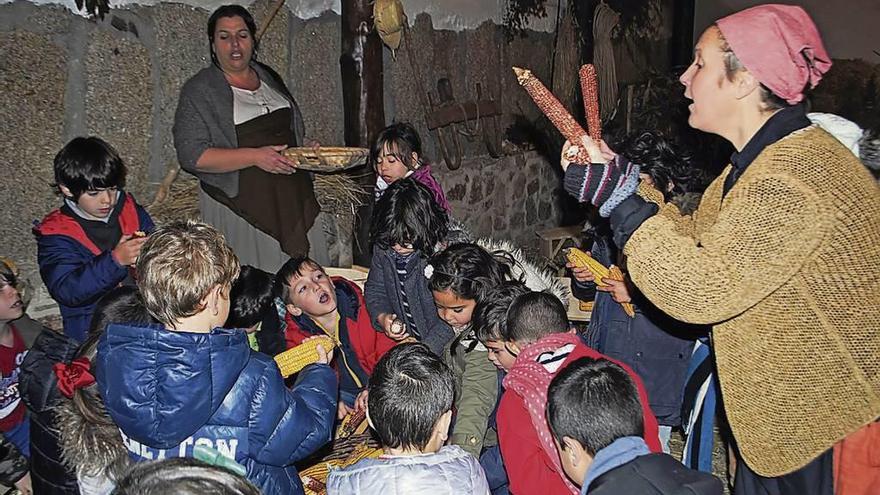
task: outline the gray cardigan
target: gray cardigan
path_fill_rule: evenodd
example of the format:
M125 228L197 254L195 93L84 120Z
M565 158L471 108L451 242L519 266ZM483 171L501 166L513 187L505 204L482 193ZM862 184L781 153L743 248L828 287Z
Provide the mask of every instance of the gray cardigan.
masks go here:
M199 180L218 188L231 198L238 195L239 172L209 173L196 170L196 163L202 154L209 148L237 148L237 139L233 115L233 97L232 90L220 69L213 65L203 69L185 83L181 91L175 115L173 130L174 143L181 168L197 176ZM290 125L298 143L303 143L304 127L301 113L294 99L277 73L267 66L255 61L251 66L256 72L261 80L280 93L291 103L292 117Z

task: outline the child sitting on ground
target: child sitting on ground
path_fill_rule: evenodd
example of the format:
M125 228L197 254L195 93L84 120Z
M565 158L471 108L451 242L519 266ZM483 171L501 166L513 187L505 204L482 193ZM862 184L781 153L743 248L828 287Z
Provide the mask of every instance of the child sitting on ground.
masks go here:
M577 493L577 490L564 475L548 429L545 414L547 388L552 378L570 362L581 357L604 357L584 344L569 329L566 311L558 298L546 293L528 292L516 297L506 311L503 339L505 351L516 358L503 382L505 390L497 414L499 441L504 462L510 481L510 491L514 493ZM627 368L637 386L643 403L644 437L652 451L660 451L657 423L647 404L647 395L641 382L636 374ZM489 294L486 304L493 304Z
M379 200L373 212L370 235L373 252L370 270L364 289L369 314L375 319L378 328L393 340L399 341L412 337L426 344L439 356L454 336L451 327L439 317L425 274L427 259L449 242L449 217L431 196L431 192L423 185L411 179L403 179L392 184Z
M454 380L452 373L434 353L421 343L404 343L389 351L378 363L370 383L367 412L370 425L376 433L386 454L377 459L364 459L352 466L330 472L327 483L327 495L381 495L393 493L429 493L433 495L489 494L486 478L476 459L456 445L445 445L451 420L454 391Z
M319 335L327 335L337 343L336 359L331 365L336 369L340 384L340 398L337 417L341 419L354 408L356 398L365 390L378 360L397 343L373 327L362 292L356 284L342 277L329 277L321 265L306 256L289 259L275 276L275 295L283 302L285 311L283 328L271 333L261 333L261 340L280 341L281 345L267 343L266 347L288 349L301 344L305 339Z
M238 278L233 285L230 294L230 314L223 328L234 329L243 329L247 335L249 345L253 350L261 351L260 341L263 335L271 334L278 331L279 323L275 309L274 298L274 275L249 265L243 265ZM284 350L283 345L273 351L263 350L267 354L274 355Z
M267 494L303 494L303 489L294 464L329 442L336 409L337 378L328 364L333 355L318 346L319 361L302 369L292 390L286 389L277 365L267 355L251 352L244 331L218 328L228 319L230 287L239 273L239 262L217 229L198 222L177 222L158 229L145 244L137 262L138 284L146 310L161 324L148 325L109 324L98 344L96 371L98 389L133 458L138 461L172 457L192 457L195 446L212 448L246 468L246 476Z
M150 215L129 195L122 190L125 184L126 168L116 150L98 137L77 137L64 146L54 159L54 171L56 186L64 198L64 204L46 216L34 229L38 246L38 261L42 278L51 296L59 303L65 334L80 342L84 341L95 304L100 297L121 283L131 282L130 269L134 264L145 240L142 236L154 228Z
M710 474L688 469L669 455L651 452L642 436L644 429L644 410L635 384L630 373L607 359L584 357L572 362L556 375L550 383L547 394L547 418L564 471L575 484L581 487L580 495L629 494L660 495L685 493L699 495L721 495L722 489L720 481Z
M407 123L394 123L381 131L375 141L370 152L370 162L377 174L376 185L376 196L377 200L384 193L388 186L401 179L410 177L426 186L431 192L435 200L445 211L449 212L450 208L441 186L431 174L431 166L425 162L422 153L420 136L413 126Z

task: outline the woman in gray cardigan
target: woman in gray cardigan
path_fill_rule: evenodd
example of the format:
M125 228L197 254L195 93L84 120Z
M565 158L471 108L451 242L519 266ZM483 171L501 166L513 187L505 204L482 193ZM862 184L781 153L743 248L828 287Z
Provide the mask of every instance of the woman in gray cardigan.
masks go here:
M244 7L227 5L217 9L208 20L208 34L213 65L203 69L184 84L180 95L173 128L174 142L181 168L197 176L201 184L199 200L203 219L221 230L243 263L274 273L290 256L309 254L320 263L327 263L326 243L320 221L315 222L319 212L309 173L296 171L295 165L279 152L289 146L303 145L304 125L297 104L278 74L269 67L254 60L256 27L252 16Z

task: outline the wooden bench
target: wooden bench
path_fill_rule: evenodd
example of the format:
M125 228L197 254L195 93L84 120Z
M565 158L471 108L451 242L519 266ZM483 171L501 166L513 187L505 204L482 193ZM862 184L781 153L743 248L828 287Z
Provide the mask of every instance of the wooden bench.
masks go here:
M573 226L558 227L542 230L536 232L537 236L541 239L541 254L551 260L553 260L568 240L577 246L582 233L583 225L571 225Z

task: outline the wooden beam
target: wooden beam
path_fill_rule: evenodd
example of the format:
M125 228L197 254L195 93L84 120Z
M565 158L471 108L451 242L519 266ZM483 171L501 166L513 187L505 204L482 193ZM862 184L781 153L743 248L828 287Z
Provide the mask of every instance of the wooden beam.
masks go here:
M496 116L502 113L497 102L490 100L481 100L479 101L471 101L460 103L449 103L434 109L436 110L426 116L427 128L431 130L454 123L458 123L474 120L478 118Z

